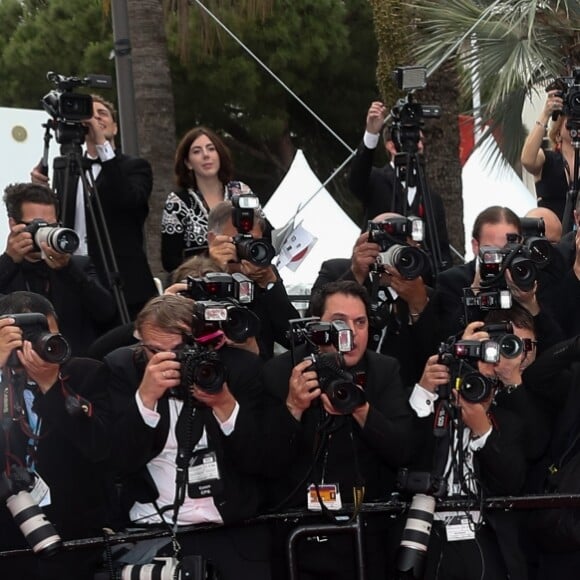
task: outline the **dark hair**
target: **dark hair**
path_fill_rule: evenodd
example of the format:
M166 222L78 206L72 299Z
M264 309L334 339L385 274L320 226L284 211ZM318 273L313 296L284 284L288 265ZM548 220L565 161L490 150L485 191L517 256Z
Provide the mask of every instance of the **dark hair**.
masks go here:
M326 284L312 294L310 302L310 311L313 316L321 317L325 310L328 297L337 294L342 294L359 298L364 304L367 317L370 315L370 299L367 291L365 287L354 281L348 280L340 280Z
M42 295L27 291L14 291L7 295L0 298L0 315L30 313L39 313L45 315L46 317L51 316L57 320L56 312L52 303Z
M8 217L20 222L22 218L22 204L27 202L53 206L58 216L58 200L54 192L48 187L42 184L28 183L15 183L7 186L4 191L4 195L3 199L6 206Z
M492 324L504 322L510 322L519 328L524 328L531 331L536 335L535 321L533 315L523 306L517 303L513 303L510 309L502 310L493 310L488 313L485 318L485 324Z
M177 147L174 162L174 173L176 182L179 187L197 189L197 184L195 174L192 170L188 169L185 163L188 157L190 148L194 141L203 135L207 136L216 148L220 161L220 168L218 172L218 179L225 185L233 179L233 164L230 152L223 140L214 132L206 127L200 126L189 130L181 140Z
M502 223L506 223L514 226L521 236L521 225L519 217L510 209L506 207L496 206L490 206L478 214L475 220L472 231L472 237L479 242L483 226L488 224L493 225Z
M117 123L117 112L113 103L96 94L91 94L93 101L98 103L104 106L109 112L114 122Z

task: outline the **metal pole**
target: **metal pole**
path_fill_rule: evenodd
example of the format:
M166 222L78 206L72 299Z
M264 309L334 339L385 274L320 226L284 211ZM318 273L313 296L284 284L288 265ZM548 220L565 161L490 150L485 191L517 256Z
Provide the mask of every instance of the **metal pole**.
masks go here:
M127 0L112 0L112 21L114 40L114 50L119 113L119 119L121 134L121 148L124 153L133 156L138 156L139 152L137 133L131 52L131 47L128 20Z

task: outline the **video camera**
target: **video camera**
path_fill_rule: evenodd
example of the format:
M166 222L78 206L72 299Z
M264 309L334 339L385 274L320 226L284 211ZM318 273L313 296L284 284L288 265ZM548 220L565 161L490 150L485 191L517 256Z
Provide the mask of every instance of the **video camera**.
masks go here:
M46 78L57 86L41 99L41 103L44 109L53 119L53 124L51 128L55 129L55 139L60 144L74 143L81 145L84 141L87 130L82 123L93 117L93 101L91 96L87 94L75 93L74 89L81 86L104 88L112 88L112 82L111 77L104 75L89 75L85 78L73 77L68 77L49 71Z
M23 230L32 234L34 246L33 251L41 252L41 243L46 242L49 247L58 253L65 254L72 254L78 249L80 242L78 234L72 229L51 225L41 219L33 219Z
M0 316L0 318L14 318L14 326L21 327L23 340L30 341L34 350L45 362L58 364L62 364L70 358L71 352L71 347L65 338L59 333L50 333L48 326L48 322L45 316L39 313L21 313L17 314L7 314ZM8 358L6 365L12 367L20 367L20 362L14 350Z
M561 77L554 80L546 89L546 91L558 90L558 96L562 98L564 102L563 111L554 111L552 114L552 120L556 121L561 114L577 122L580 122L580 67L573 67L572 77Z
M255 239L250 233L254 226L255 214L256 209L260 206L258 197L251 194L245 194L243 195L232 195L231 200L233 206L232 215L232 221L238 232L234 238L234 242L239 260L245 259L258 266L269 266L276 252L269 240L263 238Z
M397 67L393 73L393 77L399 89L407 92L406 97L399 99L391 111L392 124L391 129L391 136L398 152L417 153L420 139L420 130L424 125L424 119L431 118L441 118L441 107L434 105L426 105L415 102L412 92L416 90L425 88L427 84L425 67Z
M253 302L254 294L254 282L241 273L235 273L231 274L218 272L211 272L202 277L196 277L188 276L186 280L187 286L187 290L181 293L185 296L197 301L212 300L225 300L232 299L241 304L249 304Z
M419 248L409 245L407 240L410 238L419 242L423 240L423 221L419 218L392 217L377 223L372 221L368 221L369 242L377 243L380 247L381 251L377 258L376 263L371 267L371 271L382 272L385 266L393 266L405 278L411 280L423 275L428 271L429 260L427 254Z

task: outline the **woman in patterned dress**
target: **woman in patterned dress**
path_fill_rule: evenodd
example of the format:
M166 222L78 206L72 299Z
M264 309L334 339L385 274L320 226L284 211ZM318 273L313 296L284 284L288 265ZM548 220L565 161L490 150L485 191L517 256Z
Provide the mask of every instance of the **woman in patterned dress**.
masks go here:
M210 209L222 201L227 200L234 194L248 194L252 193L247 185L239 181L232 181L233 173L233 165L230 153L224 142L216 133L205 127L196 127L187 132L177 147L174 166L177 189L171 192L167 197L161 223L161 254L163 267L167 272L171 272L186 259L207 249L207 220Z

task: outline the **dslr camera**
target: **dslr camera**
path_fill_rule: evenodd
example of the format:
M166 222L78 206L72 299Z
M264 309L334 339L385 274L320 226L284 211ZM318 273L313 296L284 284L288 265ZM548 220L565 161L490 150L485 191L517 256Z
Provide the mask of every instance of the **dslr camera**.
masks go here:
M517 234L508 234L508 242L501 248L494 246L481 246L479 252L479 268L482 288L507 288L505 277L506 270L510 272L513 281L522 291L528 291L532 289L537 278L539 269L544 268L549 262L551 258L551 247L545 238L537 237L531 237L519 243Z
M93 101L91 96L87 94L75 93L75 87L86 86L98 88L112 88L112 82L111 77L106 75L89 75L85 78L73 77L68 77L49 71L46 76L56 87L48 93L40 100L45 111L54 119L50 127L55 129L55 137L58 144L68 144L73 143L83 145L87 129L82 123L93 117Z
M346 369L343 353L352 350L353 346L352 331L344 321L339 320L328 322L313 317L306 319L296 319L290 320L289 338L293 353L296 346L302 344L307 344L313 352L306 358L312 362L308 370L313 370L317 372L318 380L321 391L327 395L334 408L341 413L349 414L366 401L364 391L359 387L355 376ZM333 345L337 352L321 352L320 346Z
M234 300L239 304L249 304L253 302L254 296L254 282L244 275L240 273L235 273L231 274L218 272L211 272L202 277L196 277L188 276L186 280L187 288L182 294L187 297L197 301L218 300Z
M225 366L220 359L218 353L207 346L193 342L185 345L174 351L176 355L176 359L181 365L180 369L181 379L177 391L173 393L177 398L184 399L189 396L191 388L194 384L207 393L212 394L219 393L222 389L223 384L226 379L226 370Z
M197 301L194 306L193 313L193 332L195 340L200 343L210 343L221 333L234 342L243 342L249 338L257 336L260 328L260 322L256 314L246 307L239 304L233 299L227 300L217 300Z
M427 272L429 262L427 254L422 250L409 244L407 240L412 239L418 242L423 241L423 221L419 218L392 217L378 223L370 221L368 222L369 242L377 243L381 250L371 271L382 272L388 266L395 267L402 276L409 280L415 279Z
M238 233L234 238L234 242L239 260L246 260L258 266L269 266L276 252L269 240L264 238L255 239L250 233L254 226L255 212L260 206L258 197L252 194L245 194L243 195L232 195L231 200L233 206L232 213L232 222Z
M63 254L72 254L78 249L80 242L79 236L74 230L67 228L52 225L41 219L35 219L25 227L24 231L31 233L34 245L33 251L41 252L41 243L46 242L49 247L56 252Z
M546 91L557 90L559 96L563 99L564 103L562 111L554 111L552 114L552 120L556 120L561 114L576 122L580 122L580 67L573 67L572 76L555 79L546 89Z
M59 333L50 333L48 326L48 322L45 316L40 313L21 313L17 314L7 314L0 316L0 318L14 318L14 326L21 327L23 340L31 342L33 349L44 361L57 364L62 364L70 358L71 352L71 347L65 338ZM20 367L20 362L14 350L10 355L7 361L7 366L16 367Z

